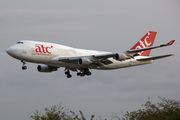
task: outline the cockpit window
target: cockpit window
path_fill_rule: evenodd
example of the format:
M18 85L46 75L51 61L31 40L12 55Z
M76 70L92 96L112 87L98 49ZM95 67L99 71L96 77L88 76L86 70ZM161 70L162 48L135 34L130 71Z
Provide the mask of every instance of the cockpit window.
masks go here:
M17 44L23 44L23 42L17 42Z

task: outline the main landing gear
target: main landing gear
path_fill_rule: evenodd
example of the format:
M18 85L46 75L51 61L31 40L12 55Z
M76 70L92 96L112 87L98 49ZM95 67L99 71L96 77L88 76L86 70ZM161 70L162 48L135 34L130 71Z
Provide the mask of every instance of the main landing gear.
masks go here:
M78 76L82 77L86 75L89 76L92 74L89 70L88 68L87 68L80 69L80 72L77 72L77 76ZM66 68L65 71L66 76L67 74L67 78L71 78L73 76L70 74L70 70Z
M67 74L67 78L71 78L73 76L71 75L69 70L67 70L68 71L65 71L66 76Z
M20 61L23 63L22 70L26 70L27 68L28 67L24 65L27 64L22 60Z
M88 68L85 68L81 70L81 71L77 73L77 77L78 76L82 77L86 75L89 76L92 74L89 70Z

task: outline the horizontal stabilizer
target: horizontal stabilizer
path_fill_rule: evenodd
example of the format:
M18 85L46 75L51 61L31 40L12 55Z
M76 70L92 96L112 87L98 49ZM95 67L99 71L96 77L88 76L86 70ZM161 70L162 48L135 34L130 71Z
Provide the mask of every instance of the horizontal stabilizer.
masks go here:
M141 59L137 59L137 61L141 61L152 60L160 59L166 57L172 56L174 54L167 54L169 55L164 55L152 57L144 58Z

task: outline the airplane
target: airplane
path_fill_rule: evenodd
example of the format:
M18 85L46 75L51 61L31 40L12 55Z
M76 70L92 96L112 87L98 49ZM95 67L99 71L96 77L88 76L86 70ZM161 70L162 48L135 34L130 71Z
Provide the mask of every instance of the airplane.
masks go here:
M77 72L77 76L81 76L82 77L86 75L89 76L91 75L90 69L107 70L117 69L122 68L152 63L154 60L166 57L172 56L174 54L169 54L151 57L152 56L149 56L152 49L168 46L172 45L175 41L174 39L166 44L162 44L157 46L153 46L153 45L157 32L153 31L150 31L141 39L129 50L127 50L123 52L109 52L90 50L83 49L79 49L63 45L52 43L26 40L22 40L13 45L6 49L6 52L11 56L16 59L20 60L23 64L22 69L25 70L27 69L26 62L36 63L38 64L37 69L40 72L50 72L57 71L59 67L64 67L67 78L71 78L72 76L70 72L70 71L74 71Z

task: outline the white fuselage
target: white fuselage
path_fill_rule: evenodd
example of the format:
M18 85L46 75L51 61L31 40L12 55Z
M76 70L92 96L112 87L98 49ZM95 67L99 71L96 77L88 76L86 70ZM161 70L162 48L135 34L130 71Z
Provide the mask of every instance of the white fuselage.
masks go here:
M92 50L78 49L62 45L51 43L43 42L31 41L23 40L14 45L10 47L6 50L8 54L17 59L29 62L36 63L45 64L57 67L75 68L77 69L83 67L77 63L70 63L66 62L58 61L58 58L75 57L86 56L93 55L97 55L102 54L109 53L111 52L105 52ZM119 61L112 58L109 58L107 59L113 63L107 65L103 65L99 67L93 67L90 69L105 69L103 70L110 69L115 69L133 66L139 65L152 63L153 61L154 60L140 61L135 60L138 58L138 59L148 57L146 56L138 56L133 58L124 60L125 61Z
M166 44L162 44L157 46L153 46L153 45L157 32L151 31L150 31L143 36L132 48L123 52L107 52L91 50L79 49L66 46L58 44L43 42L23 40L18 42L14 45L5 50L11 56L19 60L23 63L22 70L26 70L27 69L26 62L38 63L37 70L40 72L50 72L57 71L59 67L64 67L65 69L65 76L66 74L68 79L72 77L70 71L74 71L77 72L77 76L83 77L84 75L90 76L92 73L88 70L93 69L108 70L128 67L146 64L152 63L154 59L155 60L171 56L174 54L169 54L151 57L149 56L152 49L168 46L172 45L175 41L176 40L172 40Z

